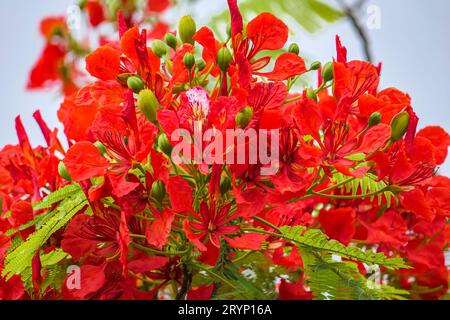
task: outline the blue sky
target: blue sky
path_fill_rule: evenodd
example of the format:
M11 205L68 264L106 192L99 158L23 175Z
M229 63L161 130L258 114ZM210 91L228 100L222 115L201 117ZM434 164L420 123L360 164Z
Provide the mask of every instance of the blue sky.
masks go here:
M409 93L413 100L413 106L421 119L420 126L439 125L450 131L449 105L450 101L450 38L447 33L450 28L450 20L447 15L450 10L450 0L431 0L427 1L415 0L372 0L367 3L380 7L381 17L381 28L377 30L370 30L368 34L372 44L375 60L383 62L382 87L394 86ZM37 109L41 110L45 118L51 126L57 126L56 110L62 99L54 92L25 92L28 71L38 56L43 43L38 34L38 25L41 18L50 14L62 14L74 0L18 0L12 1L6 0L0 2L0 37L2 44L0 51L0 88L1 108L0 125L1 129L0 144L17 143L14 128L14 118L20 113L33 143L42 143L42 138L32 119L32 113ZM334 37L338 33L349 50L349 57L356 59L362 58L362 52L359 41L349 23L343 20L313 36L300 31L291 40L299 43L304 53L312 59L326 61L335 55L334 46ZM202 0L195 6L182 6L173 16L192 14L205 23L208 16L222 9L226 0ZM442 173L450 174L450 165L446 164L442 169ZM334 0L325 1L335 4Z

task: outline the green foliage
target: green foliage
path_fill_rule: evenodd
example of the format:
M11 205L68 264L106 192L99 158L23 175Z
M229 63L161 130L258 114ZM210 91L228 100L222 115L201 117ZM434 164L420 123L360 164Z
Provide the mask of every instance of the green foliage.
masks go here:
M37 210L47 209L51 208L54 204L59 203L59 202L80 192L80 187L77 183L73 185L68 185L50 194L46 197L40 202L34 205L34 210L39 211Z
M28 237L26 241L22 243L8 253L5 259L5 266L2 275L8 279L14 275L23 273L23 271L30 267L33 257L36 253L47 241L53 234L65 226L73 216L85 208L88 204L86 197L81 189L77 186L77 191L72 190L68 195L67 191L63 199L56 208L40 217L46 221L40 227L36 225L36 231ZM57 191L57 196L50 195L43 201L47 201L45 206L49 206L51 202L61 198L62 193ZM47 258L55 259L54 255Z
M364 277L359 271L356 263L348 261L344 261L340 262L334 261L330 255L322 254L303 248L301 251L307 283L311 290L315 299L322 300L328 299L335 300L366 300L397 299L404 299L403 295L409 295L408 291L396 289L388 286L377 285Z
M275 279L282 273L286 273L284 269L278 266L274 266L271 260L261 252L253 251L244 252L236 251L233 259L231 254L232 250L226 242L222 241L221 251L217 262L213 268L202 264L196 264L198 269L203 270L194 277L194 282L198 285L205 285L214 284L216 288L212 297L214 299L222 300L231 299L251 299L264 300L276 298Z
M403 268L409 268L401 258L388 258L382 253L377 253L370 251L364 251L358 247L354 246L346 246L339 242L334 240L329 240L327 236L318 229L307 229L303 226L285 227L279 228L282 233L281 237L289 241L298 246L302 257L307 283L316 299L357 299L367 300L390 299L401 299L409 293L403 290L399 290L388 286L376 286L369 280L359 272L357 264L350 261L339 261L335 257L345 258L362 262L371 265L381 266L393 270Z
M196 277L201 279L195 279L196 283L211 284L215 283L218 285L218 289L213 298L219 300L235 299L242 300L266 300L274 297L274 291L270 292L264 290L254 276L254 270L250 268L245 268L241 273L241 269L237 268L232 268L229 266L224 270L215 270L213 267L196 262L195 261L194 266L201 271ZM213 283L210 282L212 278Z
M282 233L281 237L295 244L300 248L304 248L318 252L326 252L330 254L335 254L346 258L363 262L369 264L378 264L392 270L403 268L409 268L401 258L388 258L382 253L377 253L369 250L365 251L355 246L346 246L335 240L330 240L323 232L318 229L308 229L302 226L297 226L291 227L285 226L280 228Z
M390 191L381 191L387 187L387 185L384 181L377 181L377 177L371 173L367 173L364 177L360 178L356 178L346 183L343 183L349 178L341 173L338 172L332 175L331 181L336 184L343 184L339 189L343 192L350 193L354 196L360 194L372 194L379 193L370 197L370 200L373 201L376 197L378 201L378 205L382 205L384 201L387 208L390 208L393 200L397 203L399 199Z
M256 0L245 0L239 2L239 7L244 18L248 21L251 14L258 14L264 12L269 12L280 17L291 17L302 28L311 33L318 31L327 23L333 23L340 19L345 15L342 12L319 0L298 0L296 1L288 0L266 1ZM227 7L224 11L217 15L213 16L210 20L209 25L216 31L220 30L220 24L224 22L227 23L229 20L229 12Z

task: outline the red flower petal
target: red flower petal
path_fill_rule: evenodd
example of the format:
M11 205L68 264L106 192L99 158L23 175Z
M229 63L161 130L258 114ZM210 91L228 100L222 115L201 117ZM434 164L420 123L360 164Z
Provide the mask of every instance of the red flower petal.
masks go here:
M85 141L76 144L69 149L64 160L63 160L72 179L78 182L94 177L103 175L105 170L109 166L108 162L101 154L97 147L95 147L92 143Z
M158 248L162 248L162 246L166 244L171 230L172 224L174 217L174 211L165 211L156 217L154 221L146 230L146 238L148 243Z
M262 13L254 19L248 23L247 28L247 34L248 38L252 40L254 44L257 51L264 50L277 50L283 48L288 38L288 27L280 20L271 14L269 13Z
M242 250L260 250L265 237L264 235L257 233L246 233L241 236L232 238L229 238L224 236L224 239L229 243L231 247Z
M74 300L79 300L88 298L91 294L95 293L101 289L104 285L106 281L105 273L106 263L100 266L88 265L84 265L80 267L80 288L69 289L69 285L68 280L70 280L70 277L76 275L68 275L65 280L63 286L63 294L65 299Z
M192 212L192 206L193 202L192 189L186 180L178 176L174 176L169 178L167 185L167 191L169 195L170 201L171 199L172 208L175 212L180 213L185 213Z
M319 215L319 221L323 228L326 234L332 238L337 240L341 242L346 245L351 241L355 232L355 222L356 214L353 208L339 208L337 209L333 209L328 211L322 210Z
M279 288L279 299L282 300L312 300L312 296L313 297L311 292L306 290L302 283L302 278L300 277L297 283L290 283L288 282L284 279L282 279Z
M86 57L86 69L92 76L102 80L115 80L119 74L120 62L120 52L107 45L99 48L92 53Z
M436 164L443 164L447 156L448 150L450 143L450 137L448 133L442 128L437 126L430 126L421 130L417 133L417 137L422 137L428 139L432 143L435 148L435 152Z
M209 300L211 297L214 288L213 284L208 286L202 286L195 288L191 289L188 294L188 300Z
M429 201L425 196L422 190L418 189L414 189L414 190L407 192L402 193L401 201L403 206L413 212L418 218L423 219L429 222L434 221L435 215L432 210L430 206Z
M241 33L243 29L243 20L239 8L237 4L237 0L227 0L231 16L231 34L233 38L236 34L237 34Z
M295 76L299 76L307 71L304 60L299 56L293 53L283 53L275 62L274 70L272 72L264 73L255 73L261 76L267 77L269 80L278 81L283 81Z

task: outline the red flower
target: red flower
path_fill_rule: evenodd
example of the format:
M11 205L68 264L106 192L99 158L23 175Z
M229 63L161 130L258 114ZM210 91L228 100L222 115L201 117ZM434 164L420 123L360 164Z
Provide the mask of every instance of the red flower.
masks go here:
M102 5L99 0L88 0L85 5L87 11L90 24L94 27L96 27L104 21L105 21L105 13Z
M338 208L336 209L326 210L322 210L319 215L319 221L324 230L328 236L341 242L346 245L350 243L355 233L355 224L356 214L353 208Z
M89 142L85 141L86 142L80 142L71 147L68 151L64 160L66 166L72 179L76 181L82 181L94 177L103 176L109 165L108 161L102 156L98 148Z

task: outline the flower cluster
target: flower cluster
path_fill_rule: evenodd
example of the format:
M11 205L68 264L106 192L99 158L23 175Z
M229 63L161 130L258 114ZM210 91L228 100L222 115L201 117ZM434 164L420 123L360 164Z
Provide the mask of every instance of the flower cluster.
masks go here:
M160 40L149 41L149 35L130 14L117 13L119 40L110 40L86 56L86 70L96 80L79 88L74 82L78 70L64 59L66 51L60 41L70 41L64 22L56 18L44 21L42 31L49 40L45 53L32 73L30 87L42 86L48 80L63 79L65 98L58 112L68 146L59 140L58 130L50 130L38 112L34 114L48 146L32 148L19 117L15 122L20 144L3 148L0 153L0 196L2 210L0 220L0 299L155 299L266 298L292 299L333 298L360 298L351 289L368 294L360 297L438 299L448 290L448 273L444 256L449 241L450 179L437 174L438 166L445 162L450 136L440 127L433 126L417 131L418 118L412 108L410 96L394 88L379 89L381 66L347 58L347 50L336 37L337 54L333 62L305 64L295 43L286 50L288 26L270 13L263 13L244 25L236 0L228 0L232 20L226 41L219 41L208 27L198 29L193 19L187 16L181 19L177 32L169 32ZM193 137L207 133L215 148L209 152L212 159L242 157L242 161L208 162L203 157L187 158L183 152L212 149L204 142ZM85 1L92 27L109 18L98 0ZM304 88L298 83L310 74L318 76L317 86ZM271 146L254 145L252 139L264 131ZM250 155L254 150L270 155L271 164ZM229 143L222 140L228 130L238 130L238 136ZM370 270L376 265L380 279L373 289ZM149 11L162 11L161 2L149 1ZM271 165L278 169L270 175L262 172Z

